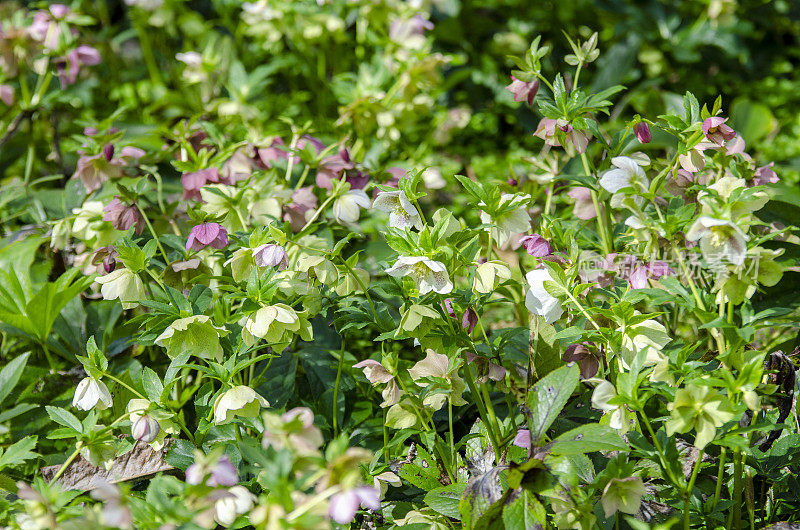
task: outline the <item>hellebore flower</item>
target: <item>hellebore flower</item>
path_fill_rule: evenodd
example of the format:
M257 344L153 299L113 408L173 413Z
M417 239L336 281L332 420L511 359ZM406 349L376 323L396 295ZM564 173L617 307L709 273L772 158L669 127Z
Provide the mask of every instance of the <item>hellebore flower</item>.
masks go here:
M625 421L625 409L624 405L611 404L607 403L612 399L617 396L617 391L613 384L604 380L594 389L591 399L592 406L606 413L611 413L609 424L611 428L622 430L626 428Z
M530 450L531 447L530 432L528 429L519 429L516 434L514 439L511 444L524 449Z
M423 256L404 256L400 255L393 266L385 271L388 274L393 277L398 278L409 275L413 278L417 285L420 295L424 295L432 291L441 294L447 294L451 292L453 287L446 269L443 263L435 261Z
M236 468L231 462L227 455L223 455L215 462L205 462L201 454L196 458L194 463L187 467L185 473L186 483L193 485L200 484L206 478L205 484L210 487L225 486L234 486L238 484L239 480L238 474Z
M253 258L257 266L262 267L277 268L278 271L288 268L288 260L286 252L282 246L274 244L265 244L253 249Z
M752 181L752 185L760 185L773 184L779 182L779 179L775 171L773 170L774 162L771 162L770 164L756 168L755 175Z
M644 366L654 365L663 360L664 356L661 351L672 339L663 325L652 319L647 320L625 327L621 345L620 356L622 362L625 367L629 366L641 351L645 350L645 357Z
M475 366L477 376L475 380L482 384L486 382L490 379L496 381L502 381L505 377L507 372L505 368L489 359L489 358L477 355L471 352L465 352L465 358L468 364L474 364Z
M139 276L129 269L122 267L94 280L101 285L101 294L105 300L110 300L119 299L124 309L130 309L136 307L141 299L147 296L144 284Z
M238 516L248 513L252 508L254 503L255 497L248 489L241 485L237 485L229 489L226 495L220 498L215 501L215 520L221 525L225 527L232 525Z
M561 359L566 362L574 362L578 363L580 369L581 377L585 379L589 379L598 373L599 367L599 359L587 348L586 343L582 344L572 344L567 347Z
M153 442L158 436L160 429L158 421L147 415L142 415L131 424L131 435L134 440L149 443Z
M686 234L686 239L690 241L699 241L701 251L705 259L712 263L717 263L726 257L733 265L743 265L747 251L747 243L748 237L739 226L728 220L717 219L702 215L689 229Z
M155 344L166 348L168 356L173 359L182 353L187 351L198 357L206 359L222 360L223 350L218 338L229 334L224 328L215 326L208 315L193 315L188 317L177 319L170 324L161 335L155 339Z
M505 89L511 92L513 95L515 103L516 102L526 101L531 106L539 89L540 83L537 78L530 82L524 82L517 79L512 75L511 77L512 81Z
M732 128L725 124L727 118L717 117L710 117L703 121L702 129L705 136L709 141L721 146L727 141L732 139L736 136L736 132Z
M15 97L15 93L14 89L11 85L5 84L0 84L0 99L5 105L10 106L14 105Z
M641 144L645 144L649 143L652 139L652 135L649 126L646 122L638 122L634 127L634 133L637 139Z
M567 195L576 200L573 210L573 214L578 218L584 220L589 220L596 217L596 211L591 196L591 189L584 187L577 187L570 189L567 193Z
M316 180L316 185L323 189L333 190L333 185L332 180L340 178L343 171L354 169L355 165L350 159L349 153L346 149L342 149L337 153L321 160L317 168Z
M612 478L605 487L601 499L601 503L605 513L606 518L608 518L618 511L628 514L637 514L640 508L642 496L646 494L645 488L641 478L637 476L623 478Z
M715 438L716 429L736 417L725 401L723 396L713 389L707 386L690 385L677 391L674 400L666 406L671 412L671 417L666 424L666 432L669 437L677 432L686 433L695 428L697 433L694 444L698 449L702 449Z
M548 324L551 324L560 318L564 312L559 300L551 295L544 287L544 281L554 281L549 271L545 269L536 269L527 273L526 278L529 287L526 293L526 297L525 304L529 311L537 315L543 316Z
M464 313L462 317L462 328L467 329L467 333L471 334L477 324L478 320L478 316L474 309L468 308Z
M107 409L113 405L113 399L107 387L103 382L91 377L86 377L78 383L73 400L72 405L82 410L87 411L95 407L99 410Z
M605 171L601 176L598 183L605 189L611 193L616 193L625 188L634 187L639 183L644 189L649 183L644 171L634 159L626 156L618 156L611 159L612 164L616 168Z
M502 246L507 243L512 233L524 233L530 230L530 215L526 209L530 196L523 194L513 194L503 193L500 200L499 207L504 210L502 213L491 216L486 212L482 210L480 216L482 223L487 224L493 223L497 226L486 227L486 231L491 230L492 235L498 246ZM510 206L514 208L510 210L506 210ZM485 206L482 202L479 206Z
M548 118L544 118L539 122L536 131L532 134L544 140L546 144L555 147L562 146L556 135L557 127L557 120Z
M334 201L333 208L334 218L341 224L345 224L354 223L358 221L360 214L360 208L370 208L370 200L364 191L359 189L355 191L351 189L340 196Z
M63 58L57 60L55 64L62 89L76 81L82 65L91 66L101 63L101 57L99 53L95 48L85 45L81 45L72 50Z
M308 455L316 453L324 441L321 431L314 424L314 414L308 407L297 407L291 409L279 416L273 413L267 412L264 416L265 428L263 433L262 446L266 448L271 446L278 450L285 448L302 455Z
M191 230L187 239L186 250L198 251L210 245L212 248L219 249L224 248L228 243L228 239L227 230L219 224L214 222L210 222L194 226Z
M353 367L362 369L365 376L373 386L382 383L388 383L382 394L384 400L380 406L383 407L388 407L398 403L400 396L400 390L393 376L379 361L368 359L352 365Z
M450 397L453 405L458 406L467 404L462 395L466 385L464 381L458 374L458 368L451 370L448 356L436 352L428 348L425 359L417 362L408 372L417 385L423 388L428 384L418 380L430 377L444 379L450 383ZM430 394L423 399L423 404L437 411L446 403L447 395L440 393Z
M422 173L423 182L426 188L431 189L441 189L445 187L447 183L439 169L432 167L427 167Z
M274 161L282 159L288 159L288 153L283 147L286 145L281 137L275 137L270 140L269 146L257 148L257 155L260 162L268 169L272 167Z
M220 183L220 176L217 168L206 168L199 171L183 173L181 177L181 183L184 189L183 198L188 199L201 200L201 196L200 189L204 186L210 183Z
M261 407L268 407L270 403L251 388L247 386L239 385L228 390L219 396L216 400L213 407L214 411L214 421L216 425L228 423L236 416L247 417L256 417Z
M114 196L111 202L102 209L105 213L102 219L104 221L109 221L115 229L125 231L134 225L137 236L141 234L145 226L144 219L135 204L129 206L122 202L118 196Z
M107 245L96 250L92 258L91 262L94 266L102 264L103 271L107 274L115 270L116 266L116 258L118 257L118 253L113 245Z
M314 186L308 186L297 189L292 195L292 202L284 206L284 213L283 220L290 222L293 232L299 232L307 221L307 216L308 212L316 208L318 200L312 190Z
M524 246L526 251L530 256L537 257L545 257L552 254L552 247L548 241L542 236L537 234L523 236L519 241L522 246Z
M342 525L351 523L360 505L367 509L374 510L380 509L379 490L373 487L365 486L361 486L338 493L333 495L330 500L329 515L331 519Z
M246 345L250 346L255 343L256 338L264 338L268 343L278 344L288 341L288 336L293 333L299 333L303 340L312 340L311 324L306 320L300 318L296 311L289 306L280 303L274 305L263 307L243 320L242 337Z
M383 191L379 192L372 204L372 208L389 213L389 222L387 226L402 229L412 226L418 230L423 229L423 223L420 215L416 208L408 199L404 191L399 190L387 192Z

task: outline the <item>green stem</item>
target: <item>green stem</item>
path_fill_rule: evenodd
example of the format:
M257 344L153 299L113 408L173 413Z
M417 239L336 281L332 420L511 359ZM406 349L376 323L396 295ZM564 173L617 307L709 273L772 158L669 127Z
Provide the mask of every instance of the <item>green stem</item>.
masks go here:
M607 255L613 253L613 242L610 229L610 213L608 208L601 208L597 191L593 189L590 192L596 215L598 233L601 239L601 243L603 248L603 252ZM580 155L584 170L587 176L591 176L592 172L589 166L588 158L584 152Z
M165 262L165 267L169 266L169 260L165 251L148 217L144 211L141 207L137 201L136 206L138 210L142 216L149 231L151 235L155 241L160 252Z
M733 527L737 530L741 529L742 478L743 472L743 462L741 449L737 448L734 451L734 481L733 504L733 510L732 514L733 518Z
M75 449L73 452L61 466L51 480L49 484L51 486L55 483L58 478L65 472L67 468L75 459L78 455L82 446L82 442L78 441Z
M500 449L497 436L494 430L493 425L490 421L487 411L484 405L482 396L477 387L471 365L465 360L465 371L467 376L466 381L478 409L481 418L488 432L490 440L492 444L497 464L499 465L501 457Z
M690 517L690 501L691 493L697 477L704 453L704 449L700 449L688 484L683 493L684 507L684 530L690 530L691 526Z
M108 373L104 372L103 376L108 378L127 389L140 398L145 400L150 401L147 397L142 394L126 383L114 376Z
M132 13L133 25L138 36L141 50L149 75L151 82L155 85L164 85L160 74L160 70L154 55L147 32L142 24L138 13Z
M721 494L722 485L724 480L724 474L727 452L727 448L723 446L720 453L719 462L716 485L711 507L712 511L716 508L717 504L719 501Z
M450 395L448 395L448 416L449 438L450 458L451 464L456 462L455 454L454 441L453 418L453 414L452 399Z

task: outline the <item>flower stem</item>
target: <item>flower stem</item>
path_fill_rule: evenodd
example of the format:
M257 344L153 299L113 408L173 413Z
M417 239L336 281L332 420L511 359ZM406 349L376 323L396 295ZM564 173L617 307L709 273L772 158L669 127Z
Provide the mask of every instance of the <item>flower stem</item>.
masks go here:
M737 530L741 530L742 487L743 463L741 449L737 448L734 451L734 481L733 504L733 510L732 514L733 518L733 527Z
M149 401L149 399L126 383L114 376L109 373L103 372L103 376L108 378L127 389L140 398Z
M74 451L61 466L51 480L49 484L51 486L55 483L58 478L65 472L68 467L75 459L78 455L82 446L82 442L79 440Z
M721 495L722 483L723 485L726 459L727 448L723 446L720 451L719 464L717 476L717 480L711 508L712 512L716 507Z
M165 267L169 266L169 260L165 251L150 221L145 212L137 202L136 206L138 210L142 216L149 231L151 235L155 241L160 252L165 262Z
M684 507L684 530L690 530L691 526L690 519L690 502L691 492L694 486L704 454L704 449L700 449L688 484L683 493Z
M339 353L339 359L333 394L333 417L332 422L334 438L338 435L338 393L344 357L344 347L345 343L343 338L342 340L341 347Z
M481 418L487 430L495 454L496 464L500 464L500 450L497 436L494 430L493 425L490 421L487 411L484 405L482 396L477 387L471 365L465 360L465 370L467 377L466 381L478 409Z

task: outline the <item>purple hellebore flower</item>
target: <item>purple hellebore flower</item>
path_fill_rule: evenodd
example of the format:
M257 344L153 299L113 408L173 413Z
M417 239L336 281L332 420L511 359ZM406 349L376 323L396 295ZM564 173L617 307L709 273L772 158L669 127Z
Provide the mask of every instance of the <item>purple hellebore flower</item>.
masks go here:
M91 263L94 265L98 265L102 264L104 272L107 274L114 271L116 267L116 257L118 257L118 253L113 245L107 245L96 250L92 258Z
M551 245L545 238L537 234L523 236L519 241L524 247L529 255L535 257L543 257L551 255L553 250Z
M517 79L512 75L511 77L512 82L504 88L512 93L515 102L527 101L530 106L532 104L540 86L539 80L535 79L530 82L524 82Z
M121 201L118 196L114 196L111 202L102 209L105 213L102 219L104 221L109 221L115 229L124 231L134 226L137 235L141 234L145 225L144 220L136 205L127 205Z
M264 267L277 268L278 271L286 269L288 266L288 261L286 251L282 246L274 244L267 244L257 247L253 252L254 262L260 267Z
M210 487L225 486L233 486L238 484L239 479L237 471L235 467L230 461L227 455L222 455L216 463L209 467L196 462L190 465L185 471L186 482L192 485L200 484L206 476L210 474L205 484Z
M562 146L556 136L557 124L557 120L548 118L544 118L539 122L536 131L532 134L544 140L546 144L555 147Z
M465 357L468 364L475 364L477 375L476 381L478 381L481 385L490 379L498 382L503 380L507 373L505 368L486 357L480 356L472 352L466 352Z
M647 272L647 267L640 265L636 265L633 269L627 276L627 281L631 289L641 289L646 288L648 284L647 281L648 277Z
M510 177L509 179L508 177L507 184L510 186L514 186L514 187L518 185L518 181L515 179Z
M462 317L462 328L467 329L468 335L472 333L477 324L478 320L478 316L474 309L468 308L464 313Z
M732 139L736 136L736 132L732 128L725 124L728 119L717 116L708 118L703 122L702 129L704 134L708 140L720 146L724 144L724 142Z
M375 487L361 486L335 494L331 497L330 501L329 516L336 522L343 525L352 522L359 507L361 505L370 510L375 510L380 509L379 492Z
M183 198L201 200L200 189L209 183L220 183L220 177L218 169L212 167L192 172L184 173L181 177L181 181L184 191Z
M596 375L599 369L599 360L587 347L590 343L586 342L581 344L573 344L567 347L562 358L564 362L577 362L580 368L581 378L588 379Z
M350 189L353 190L361 189L365 188L370 178L369 174L356 170L354 170L347 173L346 182L350 184Z
M113 158L114 153L115 149L114 145L112 143L109 143L105 144L102 150L103 155L106 159L106 160L110 162Z
M317 168L316 181L316 185L324 189L333 190L332 179L340 178L342 172L348 170L352 169L356 166L350 159L347 149L341 149L337 154L329 156L321 160Z
M452 306L452 299L450 298L445 298L443 304L445 309L448 315L453 318L456 318L456 314Z
M760 185L773 184L779 182L779 179L776 173L772 168L774 166L774 162L772 162L767 165L762 166L756 169L754 178L751 183L754 185Z
M307 211L316 208L318 201L317 197L313 192L313 186L308 186L297 189L292 195L292 203L284 206L284 221L289 221L294 232L300 231L306 222L305 215Z
M56 63L57 71L62 88L75 83L79 72L82 65L89 66L98 65L101 61L101 57L99 53L95 48L85 45L81 45L72 50L63 58Z
M55 19L60 19L65 17L70 11L69 7L65 5L61 4L51 4L49 7L49 11Z
M638 122L634 127L634 133L637 139L641 144L645 144L649 143L652 139L652 135L649 126L646 122Z
M186 250L198 251L210 245L212 248L219 249L225 247L228 243L228 239L227 230L219 224L214 222L210 222L194 226L191 230L187 239Z
M266 147L259 147L257 150L257 156L263 166L267 169L271 168L274 161L281 159L288 159L288 153L285 148L285 144L282 138L278 137L273 137L270 142L270 145Z

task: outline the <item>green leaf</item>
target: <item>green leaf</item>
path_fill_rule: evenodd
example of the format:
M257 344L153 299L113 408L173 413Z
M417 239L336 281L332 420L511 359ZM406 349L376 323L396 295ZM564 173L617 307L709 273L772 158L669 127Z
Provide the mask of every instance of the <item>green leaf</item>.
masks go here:
M158 403L160 401L160 397L164 387L159 377L153 370L148 367L144 367L142 372L141 381L142 386L148 399L152 402Z
M39 456L37 453L31 452L37 443L37 436L27 436L9 447L0 455L0 469L10 466L19 464Z
M525 489L521 489L511 493L502 515L506 530L536 530L543 529L546 523L546 512L544 507L532 492Z
M625 451L629 449L628 445L615 430L605 425L597 424L586 424L564 433L556 438L550 448L552 454L566 455L583 454L598 451Z
M425 503L435 511L441 514L460 521L459 503L467 484L457 483L445 486L436 488L427 493L425 497Z
M536 383L528 397L528 405L530 416L529 421L531 442L532 446L538 445L543 436L561 411L579 382L579 369L576 363L570 366L566 366L556 369Z
M46 411L52 420L59 424L74 429L77 433L82 433L82 425L78 418L68 411L62 408L46 405L45 407Z
M468 193L477 199L481 201L486 202L485 200L486 196L485 192L479 184L474 182L466 176L460 175L455 175L456 179L462 184Z
M30 355L30 352L26 352L10 361L0 372L0 404L6 398L18 382Z

